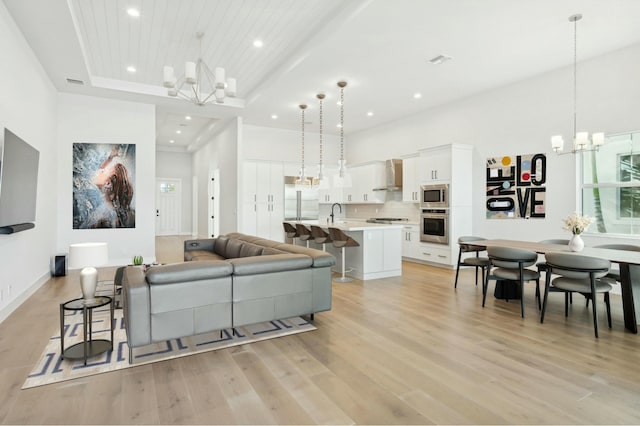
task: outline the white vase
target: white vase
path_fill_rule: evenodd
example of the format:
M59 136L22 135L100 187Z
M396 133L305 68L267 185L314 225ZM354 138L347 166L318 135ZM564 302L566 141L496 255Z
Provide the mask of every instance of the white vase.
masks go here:
M583 250L584 246L584 242L579 234L574 234L571 239L568 245L571 251L575 252L579 252Z

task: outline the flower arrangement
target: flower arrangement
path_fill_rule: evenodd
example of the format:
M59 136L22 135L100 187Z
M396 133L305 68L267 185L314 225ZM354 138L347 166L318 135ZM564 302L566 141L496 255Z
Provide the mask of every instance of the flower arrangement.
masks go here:
M594 218L585 215L581 215L579 212L575 212L564 219L565 226L563 229L570 231L575 235L578 235L585 231L594 221Z

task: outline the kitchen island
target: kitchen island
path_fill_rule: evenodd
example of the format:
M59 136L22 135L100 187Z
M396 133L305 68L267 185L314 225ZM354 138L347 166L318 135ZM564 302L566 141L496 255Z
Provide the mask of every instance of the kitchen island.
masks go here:
M347 270L352 269L347 275L360 280L367 280L398 276L402 274L401 254L402 236L402 225L368 223L364 221L344 219L331 223L315 220L287 221L294 226L298 223L308 226L315 225L320 227L326 231L331 227L340 229L361 245L357 247L349 247L345 249L345 262ZM328 242L325 250L336 257L335 271L341 271L341 251ZM309 247L322 249L321 245L316 244L310 239ZM306 242L296 241L297 244L306 246Z

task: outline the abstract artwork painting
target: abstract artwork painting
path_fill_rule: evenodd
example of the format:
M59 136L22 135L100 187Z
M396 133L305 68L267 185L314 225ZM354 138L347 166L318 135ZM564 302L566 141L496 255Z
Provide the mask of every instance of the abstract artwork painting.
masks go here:
M542 154L508 156L488 158L486 168L486 215L488 219L544 218L546 210L546 156Z
M124 228L135 228L135 198L134 194L135 180L135 156L136 148L135 144L109 144L73 143L73 229Z

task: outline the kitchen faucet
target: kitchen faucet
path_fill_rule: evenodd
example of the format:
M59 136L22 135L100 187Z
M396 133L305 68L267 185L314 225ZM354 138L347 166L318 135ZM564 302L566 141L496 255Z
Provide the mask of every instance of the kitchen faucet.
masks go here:
M334 203L331 207L331 212L330 216L331 218L331 223L334 223L334 207L337 205L339 208L340 213L342 213L341 204L339 203Z

